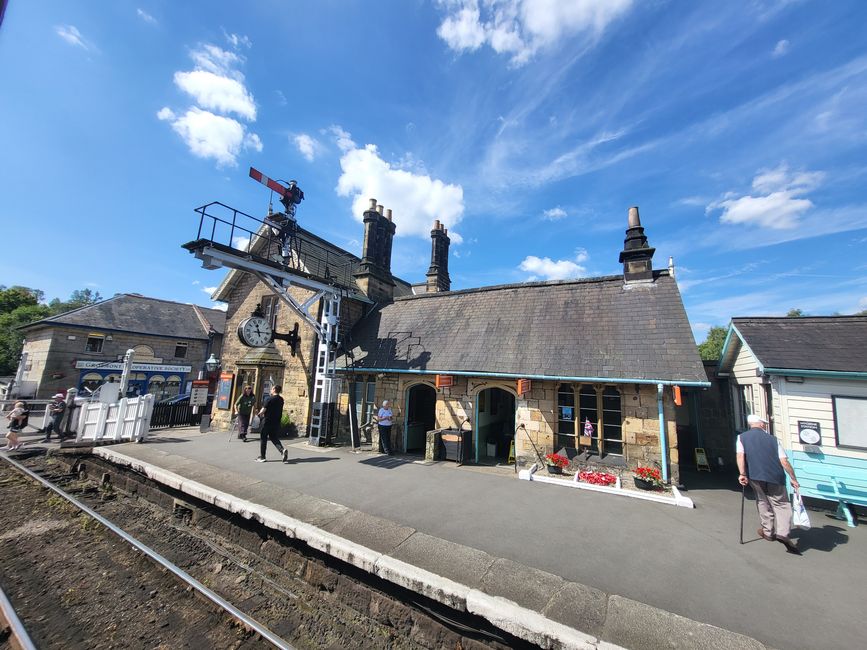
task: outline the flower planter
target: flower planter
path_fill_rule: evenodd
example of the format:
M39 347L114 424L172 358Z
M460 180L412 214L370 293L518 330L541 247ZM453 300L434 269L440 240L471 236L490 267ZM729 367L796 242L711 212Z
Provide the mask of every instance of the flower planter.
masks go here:
M638 477L633 477L634 483L637 488L643 490L655 490L659 489L654 483L645 480Z
M562 475L562 468L558 466L554 465L547 465L547 469L549 473L554 474L558 474Z

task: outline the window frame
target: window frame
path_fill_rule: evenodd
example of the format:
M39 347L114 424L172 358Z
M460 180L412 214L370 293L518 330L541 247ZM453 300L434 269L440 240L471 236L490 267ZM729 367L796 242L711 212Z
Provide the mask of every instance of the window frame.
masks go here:
M93 333L88 335L85 341L85 353L98 354L102 354L106 337L105 335ZM91 349L91 341L99 341L98 349Z
M840 440L840 429L838 420L837 399L858 400L867 401L867 397L847 395L833 395L832 393L831 397L835 436L835 443L837 448L844 449L849 449L859 451L863 451L867 450L867 443L863 446L841 443Z
M175 345L174 358L181 359L186 359L189 346L188 342L176 342ZM183 354L178 354L178 350L183 350Z
M260 306L265 319L269 322L272 330L276 330L276 323L279 304L279 297L275 294L264 294L260 300Z

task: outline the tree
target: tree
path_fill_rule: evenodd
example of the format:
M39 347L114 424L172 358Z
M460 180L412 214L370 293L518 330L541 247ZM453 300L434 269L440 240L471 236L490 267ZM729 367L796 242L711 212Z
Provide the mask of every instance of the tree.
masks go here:
M42 301L44 295L42 291L36 290L21 286L13 286L8 288L0 284L0 314L5 314L13 311L20 306L29 305L35 305Z
M95 292L88 288L84 288L86 289L73 291L68 301L61 301L55 298L48 305L53 315L59 314L90 305L94 304L102 300L102 298L98 291Z
M24 335L16 328L47 317L50 315L48 306L38 304L20 305L9 313L0 314L0 375L11 375L16 372L21 352Z
M798 308L792 308L787 312L786 317L791 318L796 318L805 317L806 315L804 311Z
M716 361L719 359L728 332L727 328L720 326L712 326L709 330L706 338L704 342L698 345L698 348L701 359Z

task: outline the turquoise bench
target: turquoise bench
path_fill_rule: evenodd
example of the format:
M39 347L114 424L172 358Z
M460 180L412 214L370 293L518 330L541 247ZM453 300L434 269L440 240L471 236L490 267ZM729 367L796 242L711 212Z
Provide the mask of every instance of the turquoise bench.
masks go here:
M821 451L814 453L795 451L790 453L790 461L798 479L801 495L814 498L837 502L838 506L837 514L841 519L845 518L850 527L856 526L856 520L851 509L852 505L867 506L867 460L825 453Z

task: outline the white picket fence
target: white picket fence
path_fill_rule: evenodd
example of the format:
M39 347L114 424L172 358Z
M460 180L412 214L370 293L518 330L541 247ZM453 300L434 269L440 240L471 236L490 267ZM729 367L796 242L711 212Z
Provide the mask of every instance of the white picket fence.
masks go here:
M147 436L154 403L154 396L149 394L132 398L123 398L118 402L109 404L98 402L90 402L82 405L78 424L76 441L143 441Z

